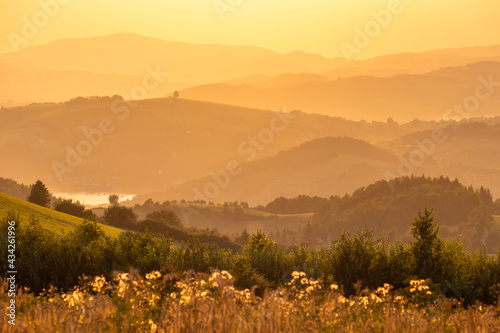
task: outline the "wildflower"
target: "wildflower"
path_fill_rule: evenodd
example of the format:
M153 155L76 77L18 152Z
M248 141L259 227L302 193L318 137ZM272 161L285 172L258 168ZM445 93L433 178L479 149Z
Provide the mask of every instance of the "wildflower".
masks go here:
M395 296L394 298L394 302L403 302L404 300L405 299L401 296Z
M338 285L336 284L331 284L330 286L330 290L336 290L334 291L338 290Z
M382 299L375 294L373 293L370 294L370 299L371 299L377 302L377 303L381 303L383 302Z
M367 296L364 296L360 298L360 304L365 308L367 308L368 304L369 304L369 300Z
M128 280L130 279L130 275L127 273L123 273L119 274L119 279L122 280Z
M104 286L106 282L106 279L102 276L95 276L94 279L94 281L89 284L92 286L93 291L101 292L101 291Z
M155 333L157 330L157 326L153 321L152 319L149 319L148 325L149 324L151 329L150 331L151 333Z
M220 275L222 275L220 276L224 279L232 279L232 275L228 272L229 271L223 270Z

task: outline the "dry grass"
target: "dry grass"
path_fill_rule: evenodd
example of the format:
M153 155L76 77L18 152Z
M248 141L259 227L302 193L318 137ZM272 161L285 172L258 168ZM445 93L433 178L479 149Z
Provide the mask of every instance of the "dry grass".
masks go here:
M16 326L8 325L6 315L7 297L5 280L0 291L0 332L242 332L500 332L500 306L475 306L464 309L458 302L437 297L431 292L424 281L412 281L402 294L396 295L387 284L373 291L364 291L358 296L345 298L334 284L325 291L319 282L307 278L304 273L294 271L292 281L283 287L266 293L261 299L251 290L236 290L233 286L233 279L228 272L215 271L211 276L191 273L186 273L182 280L152 272L143 278L134 273L117 273L112 281L106 281L103 277L85 278L80 287L66 293L49 290L43 295L36 297L25 290L18 289Z

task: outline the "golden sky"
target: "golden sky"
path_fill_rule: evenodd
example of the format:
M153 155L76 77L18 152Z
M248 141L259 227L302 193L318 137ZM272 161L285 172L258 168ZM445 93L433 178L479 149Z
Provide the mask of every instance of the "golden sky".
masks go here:
M32 0L14 1L0 0L0 30L1 36L0 53L13 51L11 40L13 36L25 38L22 47L47 43L58 39L107 35L122 32L129 32L174 41L247 45L257 45L280 52L299 50L321 54L328 57L343 56L341 45L351 45L359 51L352 57L362 59L384 54L408 51L422 51L450 47L500 44L500 1L496 0L283 0ZM368 27L374 29L367 45L356 44L356 31L363 30ZM390 12L389 23L383 26L375 20L373 12ZM25 27L36 20L39 26L34 33ZM31 34L26 38L23 29Z

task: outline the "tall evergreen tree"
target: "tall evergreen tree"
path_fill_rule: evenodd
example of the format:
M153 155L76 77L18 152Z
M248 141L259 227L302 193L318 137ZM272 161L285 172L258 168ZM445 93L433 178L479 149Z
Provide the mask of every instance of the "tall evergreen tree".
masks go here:
M41 180L37 180L35 184L32 185L30 195L26 198L30 202L41 206L48 207L50 202L50 195L48 190L45 185Z
M411 231L416 240L412 245L412 251L415 259L416 267L416 274L421 278L431 278L435 281L439 280L442 274L442 258L443 242L438 235L439 228L434 220L433 211L425 208L423 213L419 210L418 216L415 219Z

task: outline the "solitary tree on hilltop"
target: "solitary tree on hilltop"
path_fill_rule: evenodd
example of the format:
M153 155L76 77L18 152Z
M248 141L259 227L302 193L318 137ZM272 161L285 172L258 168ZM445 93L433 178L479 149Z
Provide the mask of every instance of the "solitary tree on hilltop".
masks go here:
M48 190L41 180L37 180L35 184L32 185L30 194L27 199L30 202L47 208L50 202L50 195Z

